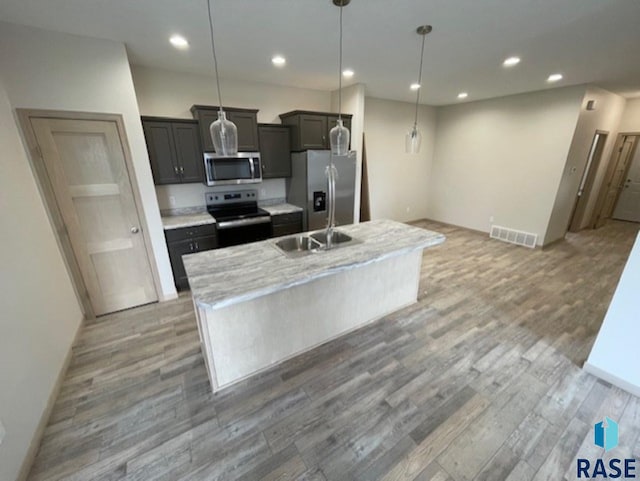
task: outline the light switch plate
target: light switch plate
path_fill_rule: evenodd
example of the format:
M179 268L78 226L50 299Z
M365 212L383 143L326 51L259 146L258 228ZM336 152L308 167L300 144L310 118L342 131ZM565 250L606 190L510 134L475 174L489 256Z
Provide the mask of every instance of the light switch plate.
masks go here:
M0 443L1 445L6 434L6 431L2 423L2 421L0 421Z

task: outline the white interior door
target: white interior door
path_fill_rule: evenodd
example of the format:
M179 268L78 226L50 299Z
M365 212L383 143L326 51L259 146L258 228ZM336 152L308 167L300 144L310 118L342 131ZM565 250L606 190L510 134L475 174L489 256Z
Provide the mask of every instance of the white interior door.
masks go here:
M627 221L640 222L640 148L636 148L635 153L631 162L622 190L620 194L613 214L613 218Z
M68 232L69 238L95 313L99 315L156 301L157 296L131 184L125 161L122 141L115 122L109 121L33 118L31 122L58 205Z

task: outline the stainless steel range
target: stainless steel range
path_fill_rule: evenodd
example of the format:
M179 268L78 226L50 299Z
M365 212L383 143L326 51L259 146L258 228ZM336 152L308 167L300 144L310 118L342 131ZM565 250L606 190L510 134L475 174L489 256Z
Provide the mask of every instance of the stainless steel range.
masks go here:
M216 220L218 247L225 247L247 243L266 239L270 237L272 230L270 214L257 206L257 190L243 190L241 191L213 192L205 194L207 210Z

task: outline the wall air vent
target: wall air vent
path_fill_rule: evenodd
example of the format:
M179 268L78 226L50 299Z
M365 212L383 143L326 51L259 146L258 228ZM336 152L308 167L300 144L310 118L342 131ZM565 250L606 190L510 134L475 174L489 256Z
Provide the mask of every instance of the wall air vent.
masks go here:
M500 240L505 242L523 246L531 248L535 248L537 241L537 234L530 233L509 228L493 225L491 225L490 238Z

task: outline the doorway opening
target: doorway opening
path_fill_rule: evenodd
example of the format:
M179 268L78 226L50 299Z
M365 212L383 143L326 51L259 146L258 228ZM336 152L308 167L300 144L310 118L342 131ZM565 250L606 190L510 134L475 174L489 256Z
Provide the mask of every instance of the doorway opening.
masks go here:
M619 194L612 216L613 219L621 220L631 222L640 222L640 148L636 147L630 156L630 160L626 164L626 172L621 181Z
M613 215L623 190L630 189L634 187L633 193L640 183L640 179L635 183L631 180L627 181L632 161L639 150L637 147L640 137L640 133L624 133L619 135L605 176L592 221L593 228L601 227ZM631 196L629 205L633 208L633 196ZM633 211L637 213L640 206L636 205ZM640 159L637 163L640 170ZM630 186L625 189L625 185Z
M594 189L596 177L601 163L602 155L608 136L608 132L597 130L593 138L586 164L578 191L568 229L571 232L577 232L589 226L588 207L594 194Z

